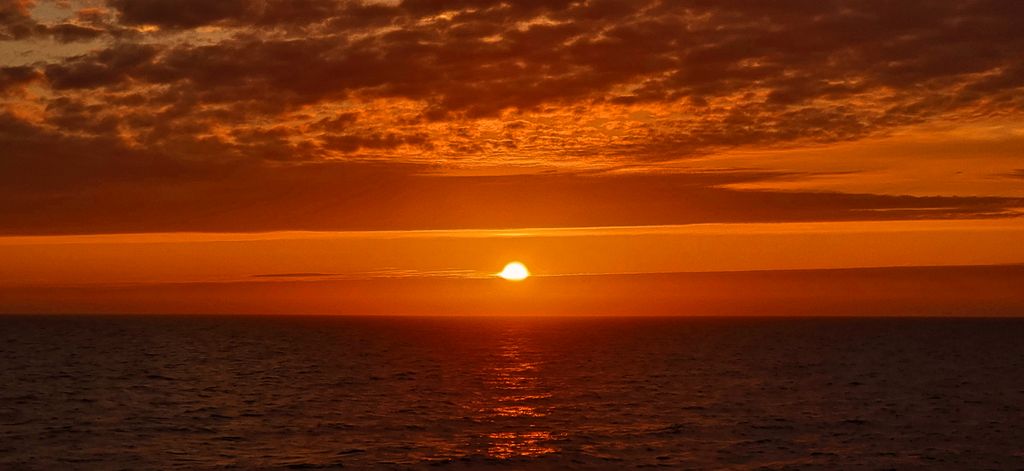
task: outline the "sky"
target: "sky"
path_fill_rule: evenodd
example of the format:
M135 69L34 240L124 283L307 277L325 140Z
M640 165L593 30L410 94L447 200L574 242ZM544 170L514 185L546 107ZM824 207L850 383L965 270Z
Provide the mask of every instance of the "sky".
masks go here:
M590 312L600 294L616 293L614 313L758 313L758 301L775 288L797 295L828 279L832 309L848 296L837 285L857 272L877 293L895 286L962 290L974 283L996 289L1022 277L1013 267L1024 262L1024 37L1024 3L998 0L567 1L101 0L0 0L0 307L0 312L249 312L298 313ZM972 288L978 310L965 300L886 302L925 314L1022 314L1020 297ZM510 260L522 260L536 276L513 288L492 277ZM822 310L822 304L781 302L773 313ZM706 286L722 299L700 305L694 286ZM779 285L771 277L803 280Z

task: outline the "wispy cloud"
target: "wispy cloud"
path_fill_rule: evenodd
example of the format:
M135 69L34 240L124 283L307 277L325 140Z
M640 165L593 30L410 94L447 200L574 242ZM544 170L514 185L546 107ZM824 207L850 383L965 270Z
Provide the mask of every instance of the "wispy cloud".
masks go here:
M252 275L252 278L273 279L279 280L283 279L300 280L347 280L393 278L461 278L465 279L484 278L492 278L494 274L462 269L421 270L411 269L386 268L376 270L348 272L344 273L280 273Z

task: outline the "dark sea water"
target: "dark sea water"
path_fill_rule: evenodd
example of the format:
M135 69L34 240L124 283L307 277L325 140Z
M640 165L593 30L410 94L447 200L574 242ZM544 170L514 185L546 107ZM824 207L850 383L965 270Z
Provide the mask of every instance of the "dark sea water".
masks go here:
M1024 320L874 319L341 318L279 317L0 317L0 470L98 469L159 469L480 468L605 469L664 467L678 469L1024 469Z

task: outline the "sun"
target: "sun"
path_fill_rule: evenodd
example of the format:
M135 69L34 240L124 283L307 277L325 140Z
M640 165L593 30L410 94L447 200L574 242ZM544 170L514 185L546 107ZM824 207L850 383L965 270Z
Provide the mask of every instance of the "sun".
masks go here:
M496 275L506 280L515 281L520 281L524 280L530 276L530 272L524 264L515 261L508 264Z

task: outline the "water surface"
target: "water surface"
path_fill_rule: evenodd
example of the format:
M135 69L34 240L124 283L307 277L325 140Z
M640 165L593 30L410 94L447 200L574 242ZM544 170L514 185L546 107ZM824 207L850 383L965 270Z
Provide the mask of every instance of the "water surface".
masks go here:
M1024 468L1024 321L988 319L465 318L0 316L0 469L260 469L480 467L614 469L638 467L772 469L1017 469Z

